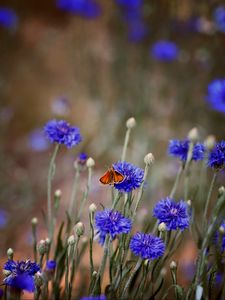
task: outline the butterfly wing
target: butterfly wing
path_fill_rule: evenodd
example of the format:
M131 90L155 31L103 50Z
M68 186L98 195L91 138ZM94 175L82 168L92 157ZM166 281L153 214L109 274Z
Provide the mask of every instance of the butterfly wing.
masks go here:
M102 184L113 184L113 174L111 169L107 171L99 180Z
M117 184L123 182L125 177L123 176L125 175L123 175L119 172L113 169L113 180L115 184Z

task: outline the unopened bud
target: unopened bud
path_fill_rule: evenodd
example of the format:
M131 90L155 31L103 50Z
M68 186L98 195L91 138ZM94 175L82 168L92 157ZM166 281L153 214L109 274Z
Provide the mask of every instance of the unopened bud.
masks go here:
M92 276L92 277L96 277L97 275L97 271L93 271Z
M97 205L96 207L95 203L92 203L89 207L89 212L91 213L95 213L97 209Z
M79 237L83 235L85 230L84 224L82 222L78 222L75 226L75 228L74 228L76 233L78 236Z
M43 284L44 282L42 275L40 272L37 272L35 275L35 285L40 288Z
M144 262L144 266L147 267L149 264L149 260L147 258Z
M161 233L162 232L166 231L166 224L163 222L158 225L158 229Z
M196 127L192 129L191 129L188 134L188 138L191 142L196 143L199 139L199 133L197 128Z
M75 239L74 235L72 235L68 238L67 242L69 246L70 244L70 246L75 244Z
M32 217L31 224L34 226L36 226L38 222L38 220L35 216L33 219Z
M60 198L62 195L62 193L60 189L58 189L56 190L54 195L56 196L54 197Z
M155 159L154 158L153 154L151 153L147 153L149 154L145 155L144 159L144 163L147 165L149 165L153 164Z
M45 241L46 244L50 245L51 244L51 240L48 238L46 238Z
M175 261L172 261L170 264L170 268L171 270L175 270L177 267L177 265Z
M190 208L192 204L192 201L191 200L187 200L187 204Z
M89 157L86 162L86 166L89 168L91 168L95 166L95 162L93 158Z
M225 234L225 230L224 226L220 226L219 228L219 232L223 235Z
M38 243L37 249L40 255L44 255L47 251L46 243L45 240L40 240L39 245Z
M13 260L13 258L14 252L12 248L9 248L7 251L7 256L9 260Z
M205 147L210 151L213 149L216 143L216 139L214 135L209 135L206 139L204 143Z
M129 129L131 129L135 127L136 126L136 122L135 118L132 117L130 118L126 121L126 127Z
M223 195L225 193L225 189L224 186L221 186L218 190L219 195Z

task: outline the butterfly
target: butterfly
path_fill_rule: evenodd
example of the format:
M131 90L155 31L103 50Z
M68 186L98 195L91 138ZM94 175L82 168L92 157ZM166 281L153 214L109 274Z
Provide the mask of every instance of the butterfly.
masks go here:
M124 175L123 175L119 172L115 170L113 166L111 166L108 170L99 180L102 184L107 184L111 185L116 184L123 182L124 178L125 179Z

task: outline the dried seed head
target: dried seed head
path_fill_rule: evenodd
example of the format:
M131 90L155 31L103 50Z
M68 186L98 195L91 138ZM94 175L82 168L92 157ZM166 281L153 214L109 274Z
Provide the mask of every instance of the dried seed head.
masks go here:
M38 220L35 216L33 219L32 217L31 224L34 226L36 226L38 222Z
M209 135L206 139L204 143L205 147L210 151L213 149L216 143L216 139L214 135Z
M75 228L74 228L77 235L79 237L83 235L85 230L84 224L82 222L78 222L75 226Z
M177 263L174 261L173 260L170 264L170 268L171 270L175 270L177 267Z
M89 212L91 213L95 213L97 209L97 205L96 207L95 203L92 203L89 207Z
M95 162L93 158L89 157L86 162L86 166L89 168L91 168L95 166Z
M191 129L188 134L188 139L192 142L194 143L198 141L199 139L199 133L197 128L196 127L192 129Z
M153 154L151 153L147 153L149 154L145 155L144 159L144 163L147 165L149 165L153 164L155 159L154 158Z
M69 246L70 244L70 246L75 244L75 239L74 235L72 235L68 238L67 242Z
M136 126L136 122L135 118L132 117L130 118L126 121L126 127L129 129L131 129L135 127Z
M162 232L166 231L166 224L163 222L158 225L158 229L161 233Z
M56 196L54 197L60 198L62 195L62 193L60 189L58 189L56 190L54 195Z

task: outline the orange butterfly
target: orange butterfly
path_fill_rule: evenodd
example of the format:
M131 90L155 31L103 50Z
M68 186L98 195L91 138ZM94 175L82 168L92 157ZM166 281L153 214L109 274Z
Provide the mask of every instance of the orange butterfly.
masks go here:
M123 175L119 172L115 170L113 166L111 166L108 170L99 180L102 184L107 184L111 185L121 183L124 179L125 178L124 175Z

